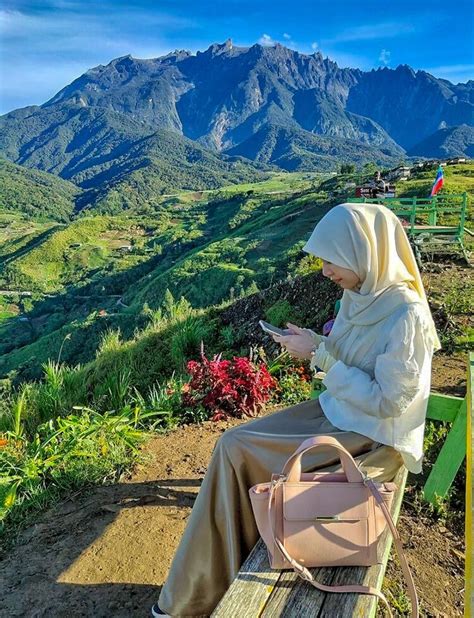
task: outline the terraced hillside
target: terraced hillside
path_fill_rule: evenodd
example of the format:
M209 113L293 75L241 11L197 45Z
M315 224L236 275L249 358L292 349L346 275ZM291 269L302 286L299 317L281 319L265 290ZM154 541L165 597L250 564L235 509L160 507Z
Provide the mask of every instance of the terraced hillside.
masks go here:
M119 328L123 338L128 339L147 322L146 311L158 311L165 301L167 291L177 300L183 295L193 307L201 309L243 296L283 279L306 265L301 248L320 217L332 206L353 194L353 181L361 176L278 173L265 182L232 186L213 191L179 192L158 197L153 214L115 215L80 213L70 224L28 222L19 215L1 215L0 232L5 240L0 253L0 290L21 293L28 292L29 296L1 296L0 371L4 376L12 372L25 377L39 376L42 362L59 356L69 363L85 362L93 358L104 332ZM446 167L444 192L466 191L474 196L474 164ZM428 195L433 177L433 169L414 173L411 179L397 186L398 195Z

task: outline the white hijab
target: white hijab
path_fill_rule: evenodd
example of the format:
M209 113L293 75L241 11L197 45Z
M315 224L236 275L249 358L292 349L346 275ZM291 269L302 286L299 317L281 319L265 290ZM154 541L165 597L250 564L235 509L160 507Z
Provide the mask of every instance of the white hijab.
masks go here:
M430 341L434 351L441 347L436 331L417 264L406 234L397 216L383 205L375 204L344 203L334 207L317 224L303 250L341 267L349 269L357 274L362 283L358 291L344 289L340 308L325 347L336 358L344 359L344 341L353 327L367 327L377 324L393 313L396 308L403 304L416 302L421 303L425 311L427 327L425 335Z

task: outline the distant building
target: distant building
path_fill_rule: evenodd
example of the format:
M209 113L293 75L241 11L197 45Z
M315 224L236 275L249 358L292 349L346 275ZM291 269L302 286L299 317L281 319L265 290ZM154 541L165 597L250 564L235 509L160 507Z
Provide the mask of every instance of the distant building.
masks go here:
M377 199L378 198L395 197L395 186L382 178L380 171L377 171L374 175L373 180L355 188L355 193L356 197L363 198Z
M464 157L457 157L447 161L447 164L450 165L465 163L466 163L466 158Z
M405 180L409 178L411 174L411 168L407 166L399 166L393 169L388 172L387 177L388 180L398 180L405 179Z

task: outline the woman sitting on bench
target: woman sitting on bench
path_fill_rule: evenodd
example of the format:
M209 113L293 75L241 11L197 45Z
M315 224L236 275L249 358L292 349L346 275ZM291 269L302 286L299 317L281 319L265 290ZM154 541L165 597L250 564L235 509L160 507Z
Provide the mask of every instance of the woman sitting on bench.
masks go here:
M306 438L319 434L335 436L353 456L367 475L380 482L393 480L402 464L415 473L421 472L426 409L430 390L432 355L440 346L416 262L403 227L395 215L382 205L346 203L334 207L319 222L305 246L304 251L323 259L323 273L344 289L339 312L329 336L325 337L310 330L289 324L292 334L273 337L295 357L312 359L311 365L327 373L324 382L326 389L319 397L225 431L216 444L210 463L157 605L152 610L154 616L209 616L236 576L240 567L259 538L248 493L250 486L268 481L272 473L280 471L287 459ZM332 449L305 454L304 471L341 471L338 456Z

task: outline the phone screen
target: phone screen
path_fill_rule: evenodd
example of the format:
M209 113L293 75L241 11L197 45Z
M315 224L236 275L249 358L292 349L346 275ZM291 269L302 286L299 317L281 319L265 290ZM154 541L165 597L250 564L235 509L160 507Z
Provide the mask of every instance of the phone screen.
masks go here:
M259 324L264 331L270 334L276 334L282 336L284 336L289 334L292 332L288 329L281 329L269 323L262 320L261 321L260 319Z

